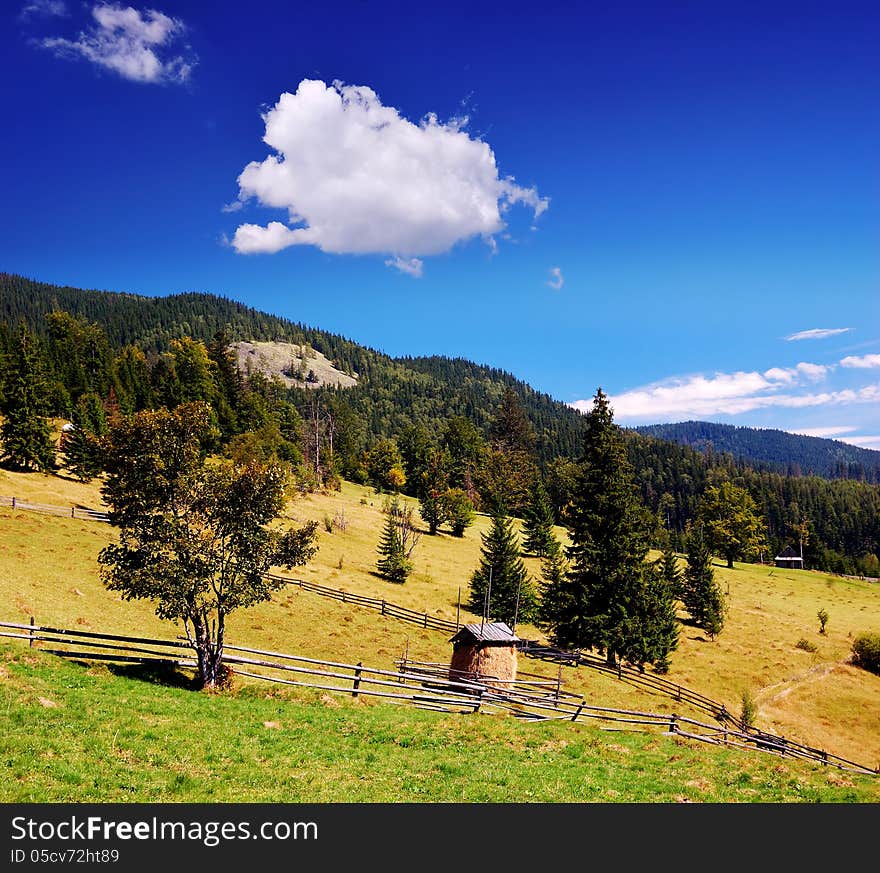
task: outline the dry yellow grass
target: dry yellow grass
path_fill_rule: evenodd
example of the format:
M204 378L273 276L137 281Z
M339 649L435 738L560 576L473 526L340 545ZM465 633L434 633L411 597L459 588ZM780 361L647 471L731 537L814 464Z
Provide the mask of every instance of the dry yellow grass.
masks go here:
M765 566L739 564L732 570L716 565L717 578L727 594L729 611L724 630L714 642L686 624L667 678L724 703L738 714L742 692L749 691L757 701L759 726L865 764L880 765L880 678L848 665L852 637L861 631L880 629L880 584L807 571L788 571ZM14 622L33 614L40 623L169 636L179 631L155 617L149 603L124 602L101 586L96 557L114 531L105 525L0 508L0 618ZM458 590L466 601L469 576L479 561L480 533L488 528L488 519L481 515L463 538L423 536L413 555L417 569L404 585L395 585L375 576L376 547L384 519L381 509L384 498L369 489L344 482L341 492L303 496L290 504L291 517L320 521L320 549L313 562L291 574L326 585L380 598L455 621ZM405 650L416 659L447 662L452 651L445 636L293 588L279 592L271 602L231 617L230 639L254 647L388 668ZM591 704L687 714L687 707L584 668L563 671L567 688L585 694ZM100 506L98 487L56 477L0 471L0 494L49 503ZM523 658L520 669L555 676L556 666ZM344 515L347 530L325 531L322 520ZM830 614L826 634L821 636L816 612L822 607ZM795 647L801 637L816 644L814 654ZM520 635L538 639L538 629L520 626ZM530 572L538 573L539 561L526 559ZM463 610L462 622L476 618Z

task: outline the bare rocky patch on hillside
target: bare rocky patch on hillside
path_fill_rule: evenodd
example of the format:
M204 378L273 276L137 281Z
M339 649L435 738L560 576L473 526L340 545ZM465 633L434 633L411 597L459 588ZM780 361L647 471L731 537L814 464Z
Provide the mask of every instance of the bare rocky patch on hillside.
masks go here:
M318 387L324 385L337 385L341 387L354 387L357 383L357 375L348 374L338 369L321 353L307 345L299 345L282 342L243 342L233 343L230 347L236 355L239 368L243 373L260 371L270 378L276 377L289 387Z

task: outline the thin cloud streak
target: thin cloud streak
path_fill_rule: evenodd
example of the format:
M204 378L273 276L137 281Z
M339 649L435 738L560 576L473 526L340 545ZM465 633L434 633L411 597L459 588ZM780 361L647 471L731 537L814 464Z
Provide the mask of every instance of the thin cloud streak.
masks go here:
M853 329L848 327L846 328L817 328L799 331L785 337L785 341L797 341L823 339L845 333Z
M859 428L853 426L829 426L825 427L820 427L801 429L796 430L792 429L785 431L792 434L822 438L831 438L843 434L851 433Z

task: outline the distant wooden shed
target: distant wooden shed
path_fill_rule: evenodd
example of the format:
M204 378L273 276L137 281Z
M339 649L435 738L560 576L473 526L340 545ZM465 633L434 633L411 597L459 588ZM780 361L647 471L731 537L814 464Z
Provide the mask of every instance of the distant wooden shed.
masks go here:
M450 680L457 681L472 679L478 676L485 676L508 680L515 680L517 671L517 643L519 639L505 622L487 622L480 624L471 624L463 626L450 640L453 644L453 650L449 673Z
M791 569L803 569L803 560L799 553L794 550L791 546L787 546L780 554L774 557L775 566Z

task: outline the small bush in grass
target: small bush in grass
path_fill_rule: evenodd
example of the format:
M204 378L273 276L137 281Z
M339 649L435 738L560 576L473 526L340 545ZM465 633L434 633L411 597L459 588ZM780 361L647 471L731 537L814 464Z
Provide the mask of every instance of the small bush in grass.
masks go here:
M852 644L852 664L876 674L880 675L880 633L871 632L858 634Z
M804 638L800 638L794 646L799 649L809 652L813 652L813 653L817 651L817 646L808 640Z
M334 527L334 522L328 514L324 514L323 519L323 523L325 530L329 533L333 533Z
M742 692L741 701L741 712L740 717L743 727L749 728L755 726L757 715L757 705L751 693L747 690Z
M826 625L829 619L829 615L827 611L823 608L818 611L817 615L820 625L819 633L823 635L826 633Z

